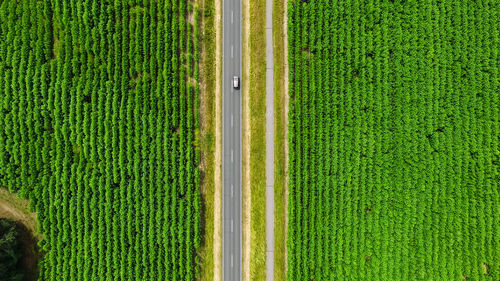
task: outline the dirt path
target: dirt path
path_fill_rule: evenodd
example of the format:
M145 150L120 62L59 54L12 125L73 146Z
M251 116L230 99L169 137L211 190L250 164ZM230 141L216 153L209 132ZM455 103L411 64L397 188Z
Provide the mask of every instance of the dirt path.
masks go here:
M274 124L275 120L274 92L275 88L274 79L274 61L273 24L273 0L266 0L266 99L266 127L265 125L266 135L265 143L266 149L265 151L266 155L265 165L266 173L266 217L265 221L266 245L266 281L274 281L275 231L275 157L275 128Z
M221 87L222 83L221 79L222 69L222 16L222 0L215 0L215 22L216 26L215 30L216 36L216 60L215 58L216 66L215 99L215 153L214 186L214 276L213 280L218 281L222 280L222 168L222 89Z
M17 195L10 193L6 188L0 188L0 218L10 218L23 224L38 238L41 238L41 235L37 235L38 231L36 221L36 213L29 212L29 201L24 199L18 198Z
M287 249L286 245L288 225L288 198L289 194L288 183L289 178L288 177L289 172L288 168L288 153L289 149L288 142L288 126L289 122L288 117L289 108L288 81L289 80L288 73L288 34L287 32L288 28L287 7L288 1L283 1L284 5L284 21L283 28L284 38L283 36L284 44L284 92L285 104L284 102L285 112L284 116L285 118L285 143L285 206L285 272L287 272Z
M13 219L17 221L21 221L27 225L30 225L30 221L29 223L30 218L25 215L25 214L14 207L8 202L0 198L0 217L3 218L9 218Z

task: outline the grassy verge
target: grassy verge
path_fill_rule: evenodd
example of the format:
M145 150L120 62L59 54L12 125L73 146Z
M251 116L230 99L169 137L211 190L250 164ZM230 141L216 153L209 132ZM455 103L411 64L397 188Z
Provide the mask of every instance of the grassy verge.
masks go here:
M285 254L286 246L286 225L285 221L286 209L286 141L286 121L285 116L286 112L285 107L286 98L285 77L284 73L285 69L284 28L283 30L284 18L285 0L273 0L273 40L274 62L274 116L275 138L275 180L275 225L274 268L274 280L286 280L286 258Z
M214 275L214 179L214 168L215 136L214 132L215 128L215 67L215 22L214 18L215 14L215 9L214 0L202 0L201 27L202 31L200 36L202 40L201 67L200 115L200 139L201 157L202 173L201 186L203 210L203 240L200 254L201 260L201 280L212 280Z
M250 271L250 280L265 280L266 258L265 219L266 201L265 195L266 189L265 185L266 181L265 174L265 118L266 106L265 102L266 92L266 62L265 51L266 45L265 30L266 0L255 0L250 2L250 16L249 21L250 25L249 42L250 61L249 76L250 89L249 94L250 124L250 166L251 198L251 230Z

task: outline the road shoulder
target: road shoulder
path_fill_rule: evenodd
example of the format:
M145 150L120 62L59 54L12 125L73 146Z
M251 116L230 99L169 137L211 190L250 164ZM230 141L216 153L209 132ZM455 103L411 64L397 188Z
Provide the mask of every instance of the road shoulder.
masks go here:
M222 281L222 86L222 4L222 0L214 0L215 6L215 20L214 18L215 31L215 90L214 94L215 98L215 140L214 165L214 210L213 208L214 223L213 254L214 262L213 281Z
M250 214L251 210L251 190L250 171L249 167L250 161L250 119L249 96L249 91L251 83L249 79L249 65L250 61L249 42L250 23L249 16L250 18L248 1L242 1L242 81L248 81L248 83L243 83L242 95L242 281L250 281L250 262L251 218Z

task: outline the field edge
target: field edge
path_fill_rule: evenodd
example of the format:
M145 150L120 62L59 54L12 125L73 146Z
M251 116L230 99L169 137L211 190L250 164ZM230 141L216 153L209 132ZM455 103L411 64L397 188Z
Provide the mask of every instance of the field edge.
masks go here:
M201 187L203 210L202 216L203 220L202 228L203 234L203 240L200 252L201 263L200 280L212 280L214 275L215 266L214 249L215 245L214 240L215 224L214 207L215 179L214 181L215 167L215 101L212 97L215 90L215 48L216 44L215 35L215 0L199 0L201 7L201 48L202 46L200 69L201 78L200 85L200 128L201 164L203 177L201 183Z

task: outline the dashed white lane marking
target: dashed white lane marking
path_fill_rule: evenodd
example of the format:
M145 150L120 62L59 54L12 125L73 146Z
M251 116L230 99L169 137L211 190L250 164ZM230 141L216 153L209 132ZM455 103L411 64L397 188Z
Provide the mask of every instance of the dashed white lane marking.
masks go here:
M233 152L235 151L231 150L231 161L232 163L234 161L233 156Z
M235 221L231 220L231 232L234 232L234 222Z
M234 49L232 44L231 49L231 58L235 57L234 56Z
M234 195L234 187L235 186L231 185L231 196L233 199Z
M231 11L231 23L233 23L233 11Z
M233 267L233 254L231 254L231 267Z
M233 127L233 113L231 116L231 127Z

